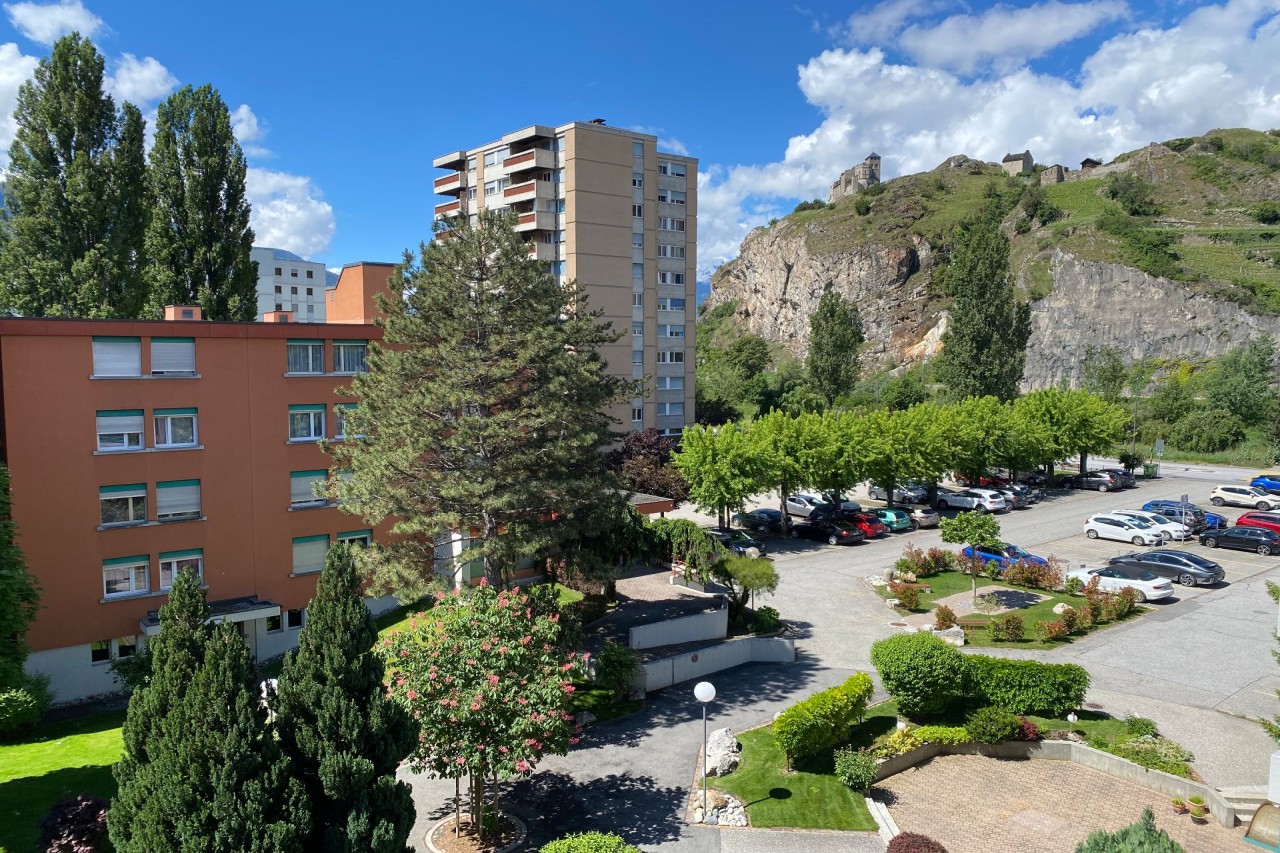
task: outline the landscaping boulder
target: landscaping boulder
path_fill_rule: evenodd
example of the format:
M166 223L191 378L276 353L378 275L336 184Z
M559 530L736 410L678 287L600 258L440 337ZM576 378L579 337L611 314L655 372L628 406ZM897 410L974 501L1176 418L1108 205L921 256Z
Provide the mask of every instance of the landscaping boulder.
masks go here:
M711 732L708 739L706 756L704 765L706 776L723 776L735 770L739 764L741 747L731 729L726 727Z
M1053 613L1057 615L1061 615L1066 610L1071 609L1071 605L1065 602L1057 603L1053 608Z
M594 724L597 719L595 715L588 711L580 711L575 714L575 725L585 727Z
M966 641L963 628L957 626L945 629L933 631L933 635L952 645L957 646L964 646Z

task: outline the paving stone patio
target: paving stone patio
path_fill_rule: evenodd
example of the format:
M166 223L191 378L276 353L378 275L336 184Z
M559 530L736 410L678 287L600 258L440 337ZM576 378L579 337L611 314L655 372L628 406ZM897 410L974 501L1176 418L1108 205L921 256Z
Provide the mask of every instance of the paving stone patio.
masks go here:
M872 796L888 803L889 811L900 829L928 835L956 853L979 851L991 853L1073 853L1077 844L1095 829L1115 830L1138 820L1145 806L1153 809L1158 827L1166 831L1190 853L1240 853L1248 848L1243 841L1244 827L1228 830L1212 820L1203 825L1193 824L1188 816L1172 814L1167 796L1073 763L1047 760L1005 760L966 755L941 756L877 784Z

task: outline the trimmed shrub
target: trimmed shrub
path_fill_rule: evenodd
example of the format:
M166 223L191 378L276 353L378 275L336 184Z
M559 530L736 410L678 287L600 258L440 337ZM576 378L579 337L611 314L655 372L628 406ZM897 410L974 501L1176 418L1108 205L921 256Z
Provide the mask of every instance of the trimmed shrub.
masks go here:
M1066 607L1060 615L1060 619L1063 623L1067 630L1068 634L1073 633L1081 627L1080 623L1079 610L1073 607Z
M1003 580L1012 585L1038 589L1051 590L1058 588L1062 583L1063 573L1060 567L1053 563L1041 564L1024 560L1020 560L1007 566L1003 574Z
M886 849L886 853L949 853L941 843L921 834L906 832L896 836L891 840Z
M908 545L903 554L895 563L895 569L902 574L910 573L921 579L930 577L943 572L954 571L957 566L957 557L954 552L934 547L925 552L913 545Z
M0 740L13 738L32 727L39 721L44 705L40 697L28 688L23 687L0 691Z
M1156 736L1158 732L1156 724L1153 720L1129 714L1125 717L1126 731L1131 735L1137 737Z
M877 763L873 757L860 751L847 748L836 750L834 767L836 776L849 788L859 791L865 791L876 781Z
M1185 853L1184 849L1170 837L1166 831L1157 829L1152 811L1149 806L1144 811L1140 820L1136 823L1112 833L1099 830L1091 834L1075 848L1075 853L1128 853L1128 851L1142 851L1142 853Z
M1023 730L1020 718L1014 714L1000 708L989 706L976 711L966 723L965 727L972 741L985 744L996 744L1017 739Z
M999 642L1014 642L1021 641L1025 634L1025 626L1022 618L1018 613L1010 612L991 620L988 624L988 630L992 639Z
M940 630L944 630L957 626L957 618L953 610L949 607L945 605L940 605L935 608L935 629Z
M962 726L930 726L919 726L912 730L913 734L923 742L937 744L958 744L971 742L971 738L967 729Z
M1060 619L1040 623L1038 628L1040 639L1044 641L1053 641L1065 639L1071 632L1064 620Z
M779 629L782 625L778 609L765 605L755 610L750 629L755 633L770 633Z
M613 642L606 642L601 649L597 661L594 683L603 688L609 689L616 700L628 695L632 688L635 671L640 662L636 653L624 644Z
M1065 592L1070 595L1079 595L1082 589L1083 583L1079 577L1069 577L1064 581L1063 586Z
M890 758L905 754L918 748L924 743L912 729L895 729L890 732L877 738L868 751L874 758Z
M1016 714L1031 714L1058 717L1081 705L1089 684L1089 674L1081 667L1074 664L1048 664L1031 660L1010 660L981 655L962 656L967 666L970 690L990 704Z
M568 836L548 843L540 848L540 853L642 853L639 849L627 843L620 837L611 833L588 832Z
M861 673L853 676L840 685L818 693L783 711L774 722L772 728L776 742L788 757L788 761L820 752L846 740L853 725L861 720L874 689L870 676Z
M86 853L105 848L107 837L107 814L109 803L106 799L86 794L67 796L55 803L46 816L40 820L38 825L41 832L38 849L52 853Z
M956 648L927 633L912 633L893 636L876 642L871 646L871 660L878 672L884 688L897 699L900 712L910 718L937 716L948 708L963 691L966 656Z
M899 606L909 611L913 611L919 608L920 594L919 588L908 584L895 584L889 584L889 589L892 595L897 598L899 602Z
M1017 739L1024 741L1039 741L1042 737L1040 726L1024 717L1019 717L1020 729Z

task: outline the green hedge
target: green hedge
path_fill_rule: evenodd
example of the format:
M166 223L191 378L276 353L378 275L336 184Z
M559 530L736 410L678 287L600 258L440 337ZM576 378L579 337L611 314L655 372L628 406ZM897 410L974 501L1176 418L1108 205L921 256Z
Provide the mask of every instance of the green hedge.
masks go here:
M570 836L550 842L540 848L540 853L640 853L639 849L628 844L617 835L597 832L589 832Z
M871 661L879 673L884 688L897 699L899 711L910 719L942 715L962 692L965 669L965 656L954 647L928 633L899 634L876 642L871 647Z
M851 677L839 686L818 693L783 711L772 725L775 741L787 756L789 761L829 749L846 740L852 727L861 720L874 689L870 676L860 673Z
M949 726L930 725L917 727L911 731L923 742L943 745L969 743L972 739L967 728L963 726Z
M988 704L1019 715L1033 714L1057 718L1082 705L1090 680L1086 670L1075 664L1048 664L1030 660L1010 660L980 655L967 655L966 659L970 690Z

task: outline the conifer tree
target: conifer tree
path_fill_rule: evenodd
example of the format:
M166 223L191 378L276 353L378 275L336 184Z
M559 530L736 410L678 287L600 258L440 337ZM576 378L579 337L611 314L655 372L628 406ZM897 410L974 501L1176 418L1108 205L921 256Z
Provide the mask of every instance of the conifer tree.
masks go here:
M435 570L435 539L456 530L474 530L466 560L482 559L485 577L494 588L504 587L520 558L551 553L576 535L571 523L577 508L594 503L616 482L606 467L602 450L615 439L607 408L632 396L638 384L610 375L597 349L621 337L588 308L584 291L574 284L561 285L535 260L507 217L487 212L474 227L459 219L447 236L422 247L417 265L410 255L390 283L394 296L380 301L384 345L370 345L367 373L356 375L349 392L362 402L348 416L346 430L364 438L329 446L337 468L351 471L351 479L332 478L330 488L347 509L373 523L392 516L401 540L385 549L378 563L374 589L396 591L403 599L422 595Z
M104 59L91 42L74 33L59 40L19 92L14 118L17 125L3 194L8 219L0 268L0 308L25 316L134 318L145 299L145 287L140 273L142 244L140 227L146 216L146 188L142 169L143 123L139 111L126 103L122 119L103 87Z
M1000 231L997 215L988 211L965 225L952 253L946 280L954 300L948 329L943 336L937 376L956 399L991 395L1003 402L1017 397L1026 359L1026 348L1030 335L1030 306L1016 299L1009 267L1009 241Z
M158 108L155 141L150 154L150 187L153 203L145 245L152 291L148 307L149 316L160 317L165 304L199 305L206 320L253 320L257 315L256 266L249 258L254 236L250 226L250 207L245 194L246 161L232 130L230 115L217 90L207 84L195 90L189 85L169 96Z
M27 571L24 557L16 542L16 528L12 520L8 468L0 463L0 691L22 686L24 682L23 668L28 654L25 636L39 609L39 586Z
M299 648L286 657L275 701L275 726L283 750L292 760L295 775L306 787L313 814L312 831L304 846L308 850L329 853L403 853L416 816L409 785L395 780L397 766L417 748L417 727L405 708L385 695L383 660L372 651L378 634L364 601L352 546L331 548L301 633Z
M846 299L835 290L825 290L822 295L817 308L810 318L809 350L805 362L806 371L812 388L825 399L828 406L832 406L839 395L851 392L858 377L858 361L859 349L865 340L859 312L855 302Z

